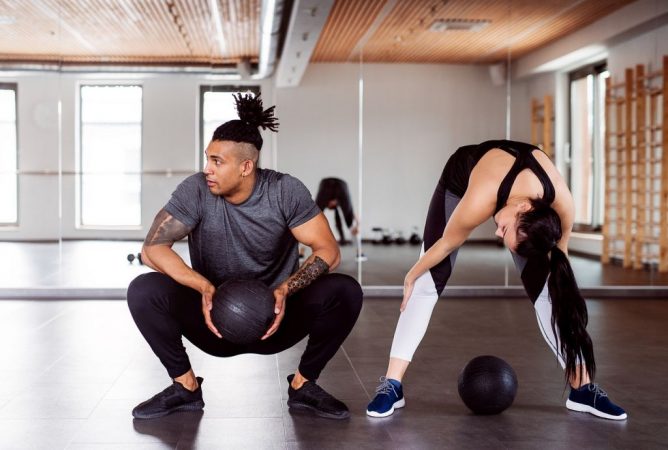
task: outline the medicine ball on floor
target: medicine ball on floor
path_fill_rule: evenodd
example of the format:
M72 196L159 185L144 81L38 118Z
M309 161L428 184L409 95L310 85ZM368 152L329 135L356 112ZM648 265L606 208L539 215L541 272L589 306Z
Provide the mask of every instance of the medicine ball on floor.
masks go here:
M216 290L213 299L213 306L211 312L212 322L224 339L236 344L249 344L259 340L267 331L275 319L274 309L275 299L272 290L259 280L229 280L220 285Z
M517 377L511 366L501 358L486 355L474 358L467 364L459 375L458 384L458 392L465 405L476 414L487 415L500 413L511 405L517 392Z

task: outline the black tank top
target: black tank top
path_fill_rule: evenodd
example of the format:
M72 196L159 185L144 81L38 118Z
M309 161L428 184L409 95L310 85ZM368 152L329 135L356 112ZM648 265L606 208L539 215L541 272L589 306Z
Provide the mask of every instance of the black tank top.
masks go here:
M480 159L490 150L494 148L502 149L515 157L515 162L501 183L497 192L497 199L495 213L499 211L506 203L513 184L518 174L523 170L528 168L537 176L543 187L544 193L542 198L550 204L555 200L555 189L547 174L531 152L539 148L527 143L507 140L490 140L477 145L471 145L460 147L448 160L438 184L461 198L466 193L471 172Z

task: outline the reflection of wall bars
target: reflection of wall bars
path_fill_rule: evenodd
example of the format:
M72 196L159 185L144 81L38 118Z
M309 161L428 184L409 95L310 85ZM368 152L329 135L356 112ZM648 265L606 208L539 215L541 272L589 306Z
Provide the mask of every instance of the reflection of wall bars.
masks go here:
M624 267L640 269L647 264L657 264L661 273L668 270L668 56L664 56L662 70L645 72L645 66L641 65L626 69L623 82L613 83L609 77L606 81L606 117L605 216L603 228L603 247L601 259L604 264L614 259L621 260Z
M550 158L554 158L553 150L554 146L554 105L552 96L546 94L542 102L536 98L532 98L531 107L531 143L541 148Z

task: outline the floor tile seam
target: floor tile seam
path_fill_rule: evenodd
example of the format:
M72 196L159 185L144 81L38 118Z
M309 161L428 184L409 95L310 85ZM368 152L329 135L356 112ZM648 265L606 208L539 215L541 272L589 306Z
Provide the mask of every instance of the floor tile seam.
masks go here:
M354 374L361 386L364 391L368 401L371 402L371 397L359 375L354 366L351 359L348 354L343 345L341 345L341 349L344 355L348 361ZM395 440L392 436L387 430L383 430L386 436L389 438L390 442L395 442ZM373 420L366 416L366 411L363 416L368 420Z
M365 386L354 366L351 359L348 354L343 345L340 346L340 347L352 370L358 382L364 391L368 401L372 401L370 395Z
M278 356L278 354L273 354L276 368L276 376L278 387L279 393L280 393L282 384L280 370L280 366ZM282 413L281 414L281 421L283 432L283 438L284 448L287 448L287 423L286 425L287 415ZM283 408L283 398L280 394L278 400L279 404L279 410L283 411L282 406Z
M26 334L32 334L36 333L51 323L55 321L67 313L72 309L72 305L66 304L61 311L59 311L56 315L45 321L36 327L29 330Z
M41 377L67 356L74 351L72 350L68 351L67 351L62 355L41 371L36 377L36 378L40 378ZM16 396L23 392L24 392L30 388L31 387L27 387L17 392L14 396L10 397L10 401L14 399L15 397Z
M90 420L92 415L97 409L108 394L113 388L121 377L132 363L134 359L130 358L129 362L125 366L119 373L117 377L111 382L105 392L101 395L99 400L91 410L87 417L83 419L84 425ZM82 429L83 428L78 428L73 434L70 440L65 448L69 448L74 442L74 441L79 435ZM182 426L180 435L182 435L183 428Z

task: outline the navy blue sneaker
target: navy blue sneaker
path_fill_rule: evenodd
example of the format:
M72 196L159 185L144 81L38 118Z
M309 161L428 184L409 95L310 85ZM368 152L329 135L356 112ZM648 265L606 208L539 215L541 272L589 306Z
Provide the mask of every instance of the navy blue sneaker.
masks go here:
M189 391L179 383L175 381L168 387L151 398L141 403L134 408L132 412L133 417L140 419L153 419L165 416L172 413L182 411L199 411L203 409L204 405L201 386L204 378L197 377L198 387L195 391Z
M569 396L565 406L570 410L581 412L586 412L602 418L614 420L623 420L627 418L626 412L620 407L611 402L606 392L596 384L590 383L575 389L571 388Z
M376 389L376 395L372 401L369 404L366 412L368 416L375 417L386 417L394 413L395 409L401 408L405 406L405 400L403 394L401 381L381 377L380 380L381 384Z

